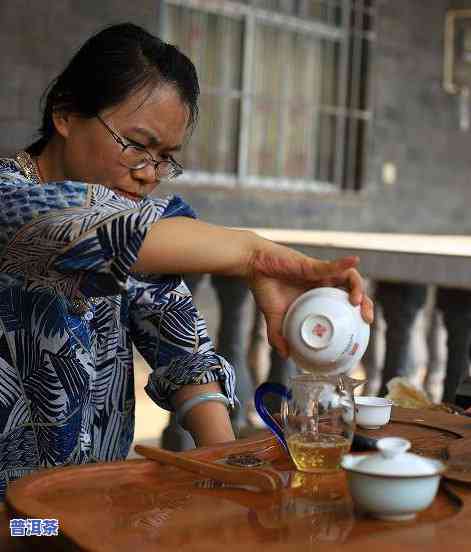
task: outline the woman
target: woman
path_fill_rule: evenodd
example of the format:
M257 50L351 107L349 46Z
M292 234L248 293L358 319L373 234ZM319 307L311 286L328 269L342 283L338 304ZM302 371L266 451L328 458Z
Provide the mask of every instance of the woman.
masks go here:
M132 344L136 345L153 369L145 390L161 407L174 410L200 446L234 439L226 407L235 405L233 368L214 351L204 324L179 273L207 272L245 278L267 320L270 341L285 357L289 352L280 332L283 315L290 303L307 288L328 283L349 286L353 303L361 304L365 320L372 321L372 302L363 295L362 281L355 267L357 258L346 258L332 263L315 260L246 232L221 228L197 221L190 207L177 197L162 199L149 198L161 179L178 176L182 169L173 157L196 121L199 86L193 65L181 52L131 23L108 28L87 41L50 88L46 100L39 140L13 158L0 160L1 225L0 330L0 489L3 494L7 482L40 467L126 458L133 437L134 407Z

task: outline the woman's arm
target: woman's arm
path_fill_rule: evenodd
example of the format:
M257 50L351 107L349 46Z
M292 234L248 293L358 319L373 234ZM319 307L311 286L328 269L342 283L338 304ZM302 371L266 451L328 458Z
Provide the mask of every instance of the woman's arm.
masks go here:
M173 410L188 398L213 389L227 398L228 406L234 406L236 402L235 393L235 375L232 367L225 359L216 353L204 321L193 302L191 294L180 276L162 276L154 282L144 282L131 277L128 285L129 311L129 328L131 340L152 369L146 387L146 391L153 401L164 409ZM223 416L221 428L228 427L226 407L219 403L208 403L215 412ZM206 412L206 405L198 405L191 409ZM218 440L228 440L233 435L226 432Z
M138 259L133 268L136 272L169 274L180 273L216 273L228 276L246 276L251 257L260 242L268 242L252 232L227 228L184 217L164 218L152 224L138 253Z
M137 261L133 266L132 270L137 272L171 274L178 273L209 273L243 278L252 283L261 275L304 285L332 282L337 280L350 288L352 302L359 304L363 297L363 281L356 270L352 270L358 263L358 257L345 257L336 261L323 261L306 255L261 237L250 231L232 229L182 217L168 219L161 219L151 226L140 248Z
M196 446L209 446L218 443L231 441L235 438L227 409L225 405L219 402L209 401L197 405L190 409L182 421L183 427L190 432L195 442ZM195 396L207 393L221 393L221 386L217 381L212 383L201 385L186 385L176 392L173 401L176 409L184 402Z
M231 229L212 225L196 220L179 217L164 219L152 224L139 251L133 270L154 273L182 273L205 272L238 277L245 279L267 321L268 336L271 343L284 358L289 355L288 346L282 335L282 320L290 304L300 295L311 288L327 285L346 287L349 291L352 304L361 306L363 318L368 322L373 321L373 304L365 294L363 280L355 268L359 261L357 257L347 257L334 261L321 261L260 237L251 232Z

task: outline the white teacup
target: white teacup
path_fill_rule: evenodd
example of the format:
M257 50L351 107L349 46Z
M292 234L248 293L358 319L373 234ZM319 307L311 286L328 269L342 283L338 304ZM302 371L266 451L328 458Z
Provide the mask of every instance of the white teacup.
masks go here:
M362 357L368 344L370 332L369 325L363 320L359 306L354 306L350 303L348 293L342 289L326 287L320 287L307 292L294 301L286 313L283 324L283 333L289 344L292 358L300 368L307 371L329 375L336 375L346 373L353 369Z
M366 429L377 429L385 425L389 422L391 414L392 402L391 400L379 397L371 396L358 396L354 398L355 408L355 416L356 424Z

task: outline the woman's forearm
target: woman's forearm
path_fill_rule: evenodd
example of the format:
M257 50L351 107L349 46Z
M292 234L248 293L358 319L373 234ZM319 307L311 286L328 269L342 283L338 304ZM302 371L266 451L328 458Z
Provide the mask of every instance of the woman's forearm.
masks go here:
M196 446L209 446L218 443L231 441L235 439L227 408L221 402L209 401L195 406L187 413L182 421L184 428L190 432L195 442ZM198 385L184 385L175 395L173 401L176 408L189 399L195 396L207 393L222 392L219 383L213 381L213 383Z
M226 228L205 223L197 220L180 217L163 219L152 225L138 254L138 259L133 268L134 271L148 273L214 273L229 276L245 277L254 251L258 241L266 241L251 232Z

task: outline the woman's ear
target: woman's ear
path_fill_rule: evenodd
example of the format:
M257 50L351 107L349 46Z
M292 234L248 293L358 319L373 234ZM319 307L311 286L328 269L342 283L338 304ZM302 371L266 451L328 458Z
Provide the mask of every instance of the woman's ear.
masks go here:
M55 128L58 134L64 138L67 138L69 134L70 120L70 113L63 111L53 111L52 116Z

